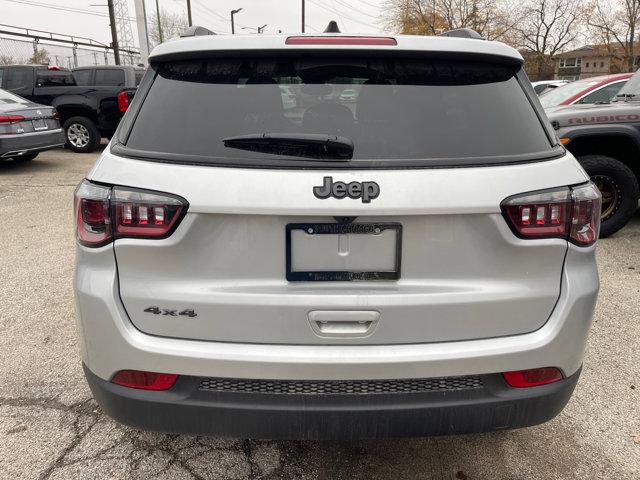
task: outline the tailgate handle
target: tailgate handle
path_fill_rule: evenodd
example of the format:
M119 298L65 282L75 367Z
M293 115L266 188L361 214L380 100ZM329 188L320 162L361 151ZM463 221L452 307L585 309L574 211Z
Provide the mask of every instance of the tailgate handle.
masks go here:
M350 338L365 337L371 335L375 329L377 325L380 313L376 311L335 311L313 311L309 312L308 317L313 330L319 337L337 337Z

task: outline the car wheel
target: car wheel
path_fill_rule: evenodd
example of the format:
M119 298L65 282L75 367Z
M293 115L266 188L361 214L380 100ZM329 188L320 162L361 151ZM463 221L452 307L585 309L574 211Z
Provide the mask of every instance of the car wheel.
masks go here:
M14 157L10 157L10 161L12 161L15 163L22 163L30 161L34 159L38 156L37 152L33 153L29 153Z
M99 145L101 138L100 133L93 121L85 117L71 117L64 123L64 127L66 138L66 143L67 147L76 152L86 153L94 151Z
M638 207L638 200L640 196L638 181L631 169L620 161L610 157L599 155L587 155L579 158L579 161L594 183L602 193L602 211L600 237L606 237L618 231L631 219Z

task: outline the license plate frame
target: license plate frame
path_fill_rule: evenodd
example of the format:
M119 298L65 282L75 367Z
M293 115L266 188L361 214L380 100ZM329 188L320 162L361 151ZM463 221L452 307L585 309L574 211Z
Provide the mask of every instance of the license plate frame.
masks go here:
M286 279L291 282L304 281L386 281L401 279L402 232L402 225L394 222L375 222L371 223L291 223L286 225ZM395 266L394 270L377 271L292 271L292 231L297 230L303 230L309 233L309 228L316 235L329 234L333 235L346 234L375 234L385 230L392 230L396 231L395 256Z
M48 126L45 119L32 119L32 124L35 131L40 131L47 130Z

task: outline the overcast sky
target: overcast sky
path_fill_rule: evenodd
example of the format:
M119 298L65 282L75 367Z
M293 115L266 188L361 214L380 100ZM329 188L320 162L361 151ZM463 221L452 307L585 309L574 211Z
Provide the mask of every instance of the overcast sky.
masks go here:
M107 13L106 0L0 0L0 23L67 34L88 37L104 43L110 43L110 33ZM242 12L236 14L236 33L251 33L245 27L256 27L268 24L264 33L277 33L279 29L286 33L299 32L301 28L301 0L191 0L194 24L201 25L220 33L230 33L229 13L231 9L243 8ZM306 23L308 32L322 31L330 20L336 20L343 32L354 33L381 32L380 13L386 0L306 0ZM175 12L186 11L186 0L158 0L161 8ZM155 11L155 0L146 0L147 17ZM129 14L132 19L135 15L133 0L128 0ZM134 22L131 22L135 43L139 44Z

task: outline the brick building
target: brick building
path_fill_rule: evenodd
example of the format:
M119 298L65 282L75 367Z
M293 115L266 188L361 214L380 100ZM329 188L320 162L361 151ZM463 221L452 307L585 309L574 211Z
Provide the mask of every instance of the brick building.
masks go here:
M554 78L559 79L574 80L602 75L627 72L627 70L622 49L618 46L596 45L587 45L576 49L553 56L554 66ZM640 55L640 43L635 48L635 64L637 69Z

